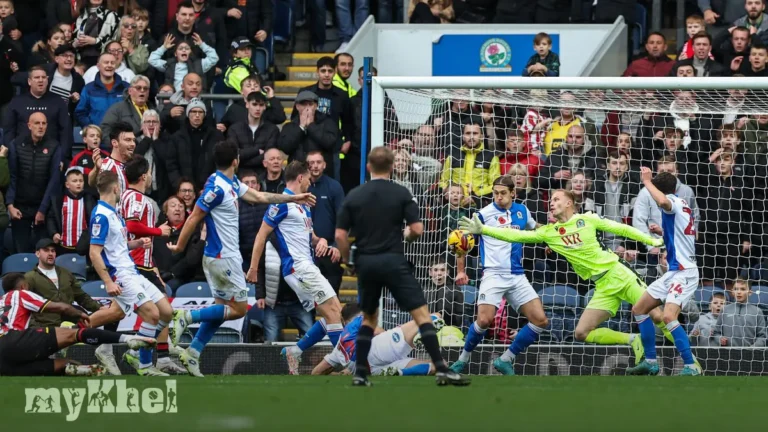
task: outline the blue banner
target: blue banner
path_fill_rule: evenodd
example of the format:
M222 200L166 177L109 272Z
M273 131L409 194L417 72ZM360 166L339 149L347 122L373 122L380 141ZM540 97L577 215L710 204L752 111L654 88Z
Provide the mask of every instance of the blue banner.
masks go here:
M452 34L454 35L443 35L437 42L433 43L432 54L432 76L521 76L528 59L535 53L533 46L534 34L486 35ZM559 34L550 34L552 41L552 51L559 54Z

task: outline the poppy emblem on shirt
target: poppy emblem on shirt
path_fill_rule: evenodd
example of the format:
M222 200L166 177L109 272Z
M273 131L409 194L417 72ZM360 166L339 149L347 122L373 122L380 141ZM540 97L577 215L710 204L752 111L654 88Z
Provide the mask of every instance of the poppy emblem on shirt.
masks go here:
M558 231L560 235L564 235L566 233L566 229L564 227L560 227L558 230Z
M497 220L498 220L499 223L503 225L504 224L507 222L506 220L503 216L499 216Z

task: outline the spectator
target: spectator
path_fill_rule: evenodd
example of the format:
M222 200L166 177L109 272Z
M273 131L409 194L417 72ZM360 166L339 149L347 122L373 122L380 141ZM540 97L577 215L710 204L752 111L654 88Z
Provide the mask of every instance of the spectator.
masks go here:
M260 190L266 192L279 194L283 192L285 188L285 182L283 174L284 159L283 154L280 150L274 148L267 150L264 156L264 165L265 169L264 173L260 178Z
M755 173L756 185L759 191L763 186L767 176L765 171L768 166L768 115L764 114L757 114L753 118L746 120L743 132L744 150L744 160L747 166L755 167L757 172ZM738 133L734 136L739 137Z
M108 9L113 11L117 14L119 18L126 16L130 16L134 10L140 8L136 0L106 0Z
M177 196L171 196L163 205L162 210L165 219L172 228L171 234L168 238L162 237L155 237L153 241L153 257L163 281L174 291L183 284L195 281L204 281L205 277L200 265L203 255L206 237L206 231L205 224L202 224L202 229L194 233L190 239L185 250L177 254L173 253L168 249L167 244L176 244L187 217L184 204Z
M130 125L125 123L118 122L114 124L109 136L110 145L112 150L109 156L102 159L100 152L93 152L94 165L95 167L90 173L88 179L89 185L95 187L97 182L97 177L100 171L112 171L118 176L119 190L120 194L128 188L127 180L125 175L124 168L125 164L132 159L136 148L135 135Z
M188 177L192 179L197 189L202 189L209 176L216 170L213 159L213 149L216 143L224 140L223 135L213 125L206 122L207 108L205 104L198 99L193 99L186 107L187 120L182 128L173 134L172 139L173 149L166 162L170 183L178 182L181 177Z
M514 165L519 163L523 165L527 168L528 174L532 178L536 176L542 164L541 159L535 154L531 152L527 143L523 132L519 130L510 130L507 134L505 151L500 159L500 171L501 175L506 175L510 168Z
M150 171L152 175L151 183L147 192L156 202L164 202L170 194L171 187L167 171L166 162L171 155L172 151L171 136L161 128L158 112L149 108L144 113L142 117L141 130L136 139L136 146L135 153L144 157L150 163Z
M47 118L42 112L35 112L29 116L28 128L30 133L13 140L9 147L9 167L11 180L6 199L8 212L12 220L12 232L16 253L32 252L35 243L45 235L45 216L51 203L51 196L57 192L59 186L61 150L57 141L47 136Z
M138 136L142 130L142 120L144 113L148 110L153 108L148 105L150 86L150 80L141 74L134 77L121 100L110 106L105 113L101 124L103 135L109 137L112 125L118 122L128 123L133 129L134 135Z
M55 193L50 196L51 203L47 213L47 235L52 239L55 246L56 254L61 255L69 253L76 253L76 248L81 238L83 233L87 231L91 213L96 204L95 196L84 191L85 179L82 168L74 167L67 170L65 174L65 181L63 193Z
M647 166L654 160L652 149L647 149L639 148L633 144L632 136L626 132L621 132L617 138L615 149L626 152L629 156L629 173L636 176L639 176L641 165L643 164ZM599 170L607 170L607 160L601 157L600 157L596 168Z
M354 70L354 58L352 55L342 51L337 54L334 58L334 61L336 65L336 70L332 80L333 85L348 94L349 98L354 97L357 93L357 92L348 81L350 78Z
M623 150L613 149L608 154L608 166L606 172L595 180L594 194L596 213L607 219L620 223L627 223L630 219L630 215L640 188L639 178L629 174L629 154ZM603 243L612 250L616 251L622 243L623 239L611 233L603 232Z
M95 80L84 87L79 103L75 110L76 121L82 126L93 124L101 124L109 108L122 100L126 91L129 87L129 81L124 81L120 76L115 73L115 56L110 53L106 53L101 56L97 65L99 72Z
M577 213L594 212L597 210L595 201L593 197L594 193L592 186L592 182L583 171L575 171L566 184L565 189L571 191L576 198L575 204L578 211Z
M224 84L239 93L241 93L241 85L244 79L252 75L258 75L259 72L255 65L252 64L252 44L248 37L239 37L231 42L231 49L230 51L231 59L226 69L223 80ZM257 1L256 3L265 3Z
M755 166L750 164L748 166L745 161L745 154L739 134L733 125L723 125L718 132L719 138L717 147L709 157L709 164L715 163L719 156L725 152L732 152L734 159L734 164L733 168L734 174L743 178L746 187L754 190L756 181L762 182L764 190L765 180L765 175L763 175L763 179L756 179L755 170ZM760 168L765 172L765 166Z
M54 241L48 238L39 240L35 246L35 253L38 258L38 264L34 269L27 272L24 276L28 284L28 289L44 298L50 302L54 301L71 305L76 301L78 306L92 313L102 308L101 304L93 299L81 289L81 282L66 268L55 265L57 254ZM32 315L31 320L29 324L31 328L44 328L61 326L63 318L61 314L41 311Z
M17 73L24 57L21 50L17 49L5 36L0 39L0 106L5 106L12 99L15 94L15 90L11 83L12 76ZM0 23L0 31L2 31L2 26Z
M149 65L148 60L149 56L149 52L146 47L140 43L140 39L137 30L137 26L135 18L131 15L124 15L121 19L116 39L120 44L126 57L126 64L128 68L136 74L142 74L147 70Z
M688 39L683 45L678 53L678 60L692 59L695 55L693 44L693 40L696 35L700 33L706 33L706 24L703 17L699 15L692 15L686 18L686 31ZM707 53L707 55L711 55L711 53Z
M452 145L450 156L446 157L439 185L444 188L451 182L457 182L463 186L465 195L472 196L475 200L482 199L491 199L493 181L500 176L499 158L494 155L492 151L485 149L482 140L482 132L479 124L464 124L461 147Z
M594 172L596 164L596 151L588 140L585 140L585 133L583 125L572 125L567 133L566 141L559 149L551 154L539 172L538 180L538 188L545 190L562 189L575 171L584 171L589 178L594 178Z
M134 10L132 14L136 27L136 34L140 44L146 48L148 54L158 48L158 44L153 35L148 28L149 24L149 12L145 9L140 8Z
M547 111L536 102L544 102L547 97L547 90L539 90L535 89L530 91L530 96L534 106L528 107L520 128L524 135L524 139L535 156L542 156L544 148L544 141L547 131L548 126L553 120L549 118Z
M104 53L108 53L115 57L115 69L114 73L127 83L133 80L135 74L128 66L124 58L125 50L119 41L111 41L106 44L104 51ZM97 64L88 69L83 76L85 83L88 84L94 81L100 70Z
M52 77L49 81L48 91L59 96L69 104L69 113L72 115L79 101L81 92L85 85L84 81L81 75L74 70L75 62L75 49L70 45L61 45L55 50L54 57L55 63L42 65L48 77ZM26 87L29 74L22 72L18 72L10 79L13 84Z
M764 42L766 37L765 31L768 30L768 14L764 14L765 6L763 0L746 0L742 3L746 14L735 20L734 20L732 25L736 27L745 27L752 34Z
M627 77L664 77L669 75L675 62L666 55L667 45L667 41L664 35L660 32L654 31L649 34L645 43L645 56L635 60L627 67L622 76Z
M369 14L369 0L338 0L336 3L336 16L338 24L338 32L341 43L336 52L338 54L346 52L350 41L366 20Z
M692 37L693 56L691 58L696 72L696 76L703 77L710 77L726 76L730 75L728 68L716 62L711 56L712 37L704 32L700 32Z
M637 106L653 106L657 105L654 97L648 97L648 93L642 94L635 90L625 90L618 93L620 97L618 104L621 109L608 112L600 130L600 138L603 145L608 148L616 145L616 140L621 132L628 132L637 141L644 116L648 114L637 111Z
M455 12L452 5L452 0L431 0L427 1L417 0L411 0L408 13L409 19L408 23L415 24L444 24L452 22L455 18ZM397 15L401 17L403 8L400 5ZM381 0L390 4L390 9L392 0ZM395 23L403 23L402 19L400 19ZM402 3L402 0L395 0L396 3Z
M95 166L93 158L94 151L98 151L101 156L101 159L109 157L109 153L99 147L102 140L102 131L97 125L89 125L83 128L81 132L85 146L85 149L75 155L70 163L69 167L80 167L85 177L88 178ZM98 195L94 187L90 189L94 196Z
M567 105L560 108L558 117L546 119L545 127L548 127L544 140L544 154L549 155L560 147L566 139L566 136L572 125L578 125L582 126L592 146L597 145L597 132L595 126L576 114L574 106L568 106L575 103L576 96L569 91L565 91L560 94L560 103Z
M712 25L726 25L735 21L744 14L744 10L745 0L727 0L714 2L714 9L711 0L697 0L697 4L700 10L704 11L704 19L707 24Z
M739 129L743 129L748 124L749 118L745 113L745 104L747 97L748 91L744 89L728 89L728 96L725 102L725 108L722 120L722 124L736 124ZM742 77L735 73L733 76L737 78Z
M345 143L350 142L349 146L345 149L343 143L341 151L344 155L341 164L340 181L346 194L360 184L361 170L362 123L364 116L371 114L363 112L363 93L355 91L354 95L350 99L350 108L353 116L355 136L345 138ZM360 67L358 70L358 83L362 89L364 68ZM371 67L370 73L374 76L377 76L377 71L375 67ZM352 90L348 83L348 89ZM349 64L353 65L353 61Z
M768 70L766 67L766 61L768 61L768 47L760 41L754 41L749 50L748 62L743 62L743 57L734 59L731 66L738 66L738 73L746 77L763 77L768 76Z
M65 25L69 28L71 32L79 15L79 11L75 2L68 0L48 0L46 6L46 13L45 11L46 22L45 27L48 28L60 27L61 24ZM71 39L71 35L70 33L69 39Z
M541 32L534 37L533 43L533 47L536 53L531 56L525 66L522 75L529 76L536 72L542 73L546 76L559 76L560 68L560 60L558 54L552 51L552 39L547 33Z
M118 18L116 13L107 9L103 4L103 0L78 0L77 4L79 12L75 25L73 46L78 50L80 61L90 67L96 64L102 51L106 44L113 39L117 31L118 23Z
M296 160L305 161L307 154L312 151L321 151L326 161L326 175L334 176L335 151L339 132L338 121L320 111L318 107L318 95L311 91L303 90L297 96L291 121L284 125L278 142L278 148L289 156L289 161Z
M444 204L438 210L438 220L440 235L444 237L449 233L457 229L459 220L463 217L470 217L471 214L469 206L473 204L471 197L464 196L464 191L461 185L456 183L451 183L444 189Z
M235 101L229 105L226 112L217 126L220 131L224 132L235 123L242 122L246 122L248 118L248 113L245 105L246 99L251 92L260 92L266 96L267 100L267 108L263 116L264 120L272 123L276 125L282 125L286 120L286 116L282 104L279 99L275 97L274 91L270 86L261 87L261 78L257 75L250 75L241 81L240 86L240 92L244 99Z
M722 312L718 317L717 322L712 333L713 345L725 347L750 347L761 348L766 346L767 333L765 316L760 308L754 305L748 304L749 297L752 292L749 282L740 278L734 282L732 291L734 302L724 307Z
M738 68L733 71L733 60L739 57L744 57L749 55L750 34L750 30L745 27L739 26L734 28L729 32L721 32L721 35L713 40L713 52L715 60L721 64L731 67L731 72L737 72Z
M250 203L246 200L240 199L238 203L239 213L239 244L244 266L248 266L250 262L254 242L269 204L262 204ZM240 169L238 178L241 182L253 190L261 191L261 186L258 175L253 171Z
M251 0L238 3L237 6L231 7L226 11L228 35L230 39L243 36L253 38L256 42L263 43L272 32L273 24L273 2L260 0Z
M29 92L14 97L8 106L3 119L3 138L6 146L10 146L12 141L26 137L29 133L28 123L31 114L37 112L43 112L50 121L46 128L48 136L61 146L63 160L68 163L71 150L72 131L66 103L57 95L47 91L48 87L48 76L45 70L39 66L35 66L30 69L27 81Z
M696 77L698 72L693 65L693 59L688 59L684 60L676 61L673 71L674 76L682 78Z
M344 192L339 182L324 174L326 166L322 153L318 151L314 151L307 154L307 163L309 170L311 182L308 191L317 197L317 203L312 209L311 215L313 224L313 232L319 237L327 240L330 250L325 256L315 256L315 261L322 274L328 281L333 289L338 293L341 285L343 273L341 266L341 256L339 250L335 246L335 230L337 217L344 199Z
M187 177L182 177L176 182L177 187L175 196L179 197L184 205L187 216L191 214L194 208L198 193L198 190L192 180Z
M226 67L225 59L228 58L228 49L230 40L227 36L227 31L225 23L225 14L224 10L217 7L219 1L205 0L192 0L191 4L194 11L193 26L193 32L202 35L203 41L215 49L219 61L218 74ZM201 45L194 41L194 35L192 41L186 40L188 42L194 42L197 47L194 54L201 58L200 51ZM203 55L208 55L204 51ZM178 30L181 31L181 25Z
M218 57L215 50L211 47L204 43L198 34L194 33L192 36L192 40L200 49L204 54L203 59L192 56L192 49L190 44L185 41L179 42L174 51L174 58L167 60L163 60L163 55L175 45L172 33L165 36L164 44L152 52L149 58L149 63L160 72L164 74L164 81L173 83L175 88L181 88L184 78L190 73L194 73L201 77L202 81L202 91L207 93L209 86L206 77L206 73L212 69L216 64Z
M326 42L326 3L322 0L309 0L306 4L307 19L310 33L310 51L316 53L321 53L326 52L324 47Z
M404 187L414 196L414 191L413 182L411 176L411 158L409 152L404 149L399 149L394 151L394 157L393 168L391 177L392 181L399 184Z
M461 327L465 316L471 316L474 312L474 307L471 305L466 305L464 301L464 296L461 288L456 286L454 282L448 275L448 265L444 258L437 258L431 264L429 270L430 283L425 287L425 292L433 293L437 301L431 305L429 310L433 313L440 313L444 321L450 326L456 326Z
M183 125L187 123L186 109L193 99L206 105L207 116L205 122L214 125L214 120L213 111L210 104L197 98L203 92L202 81L202 77L195 73L188 73L184 78L180 89L169 98L170 103L165 104L160 112L161 118L161 124L164 130L173 133L181 129Z
M162 110L166 105L170 104L170 97L176 92L173 84L169 83L163 83L158 89L158 94L155 99L156 106L158 107L158 110Z
M720 316L723 311L725 304L725 292L718 291L713 293L709 306L709 312L701 315L695 324L690 334L691 341L696 345L704 347L709 346L715 330Z
M39 65L45 65L54 63L55 51L61 46L67 44L63 33L59 28L52 28L49 32L47 41L40 41L34 44L32 48L32 54L26 63L29 67ZM21 50L21 46L15 46L16 50Z
M266 109L267 99L261 92L251 92L247 98L248 122L236 123L230 128L227 135L228 139L237 143L240 149L240 166L244 169L252 170L258 173L263 173L263 166L264 154L268 149L277 147L278 140L280 133L278 127L271 123L263 120L263 115Z

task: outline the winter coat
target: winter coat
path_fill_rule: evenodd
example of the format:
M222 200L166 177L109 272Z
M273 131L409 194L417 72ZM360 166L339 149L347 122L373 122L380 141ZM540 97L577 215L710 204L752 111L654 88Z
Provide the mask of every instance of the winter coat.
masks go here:
M97 75L96 79L91 83L86 85L84 89L77 107L75 110L75 116L78 124L82 127L92 124L101 125L108 109L112 106L123 100L124 96L130 84L122 80L119 75L115 74L114 77L115 82L111 90L107 90L101 80L101 76Z
M742 303L732 303L725 306L717 321L712 333L711 344L716 346L720 346L720 337L727 338L727 346L732 347L765 347L768 336L766 328L766 320L765 316L760 308L754 305Z
M102 136L104 142L108 142L112 126L119 122L124 122L132 126L134 134L137 136L142 132L142 118L132 101L128 93L128 89L125 89L122 100L110 106L107 110L101 122ZM151 101L147 101L149 105L147 109L154 109L151 105Z
M315 115L315 121L303 130L299 125L299 120L298 116L283 126L278 143L278 148L289 156L289 161L296 160L305 161L308 153L312 151L320 151L323 155L326 165L325 174L333 177L335 152L339 132L338 123L319 111Z
M255 132L252 132L247 122L237 123L227 130L227 139L237 143L240 149L240 163L241 169L250 169L260 173L264 171L263 162L265 152L269 149L277 147L280 131L277 126L269 122L262 121Z
M171 137L172 148L166 161L170 184L175 186L181 177L187 177L192 178L197 189L202 190L208 178L215 170L215 164L213 158L213 150L216 143L225 139L215 127L203 124L196 132L188 122ZM194 134L199 134L203 137L201 142L192 142Z
M101 304L92 298L82 290L82 283L68 270L59 266L55 266L55 270L58 278L58 287L36 267L32 270L28 271L24 276L29 286L29 290L52 302L58 302L70 305L75 302L85 309L91 312L95 312L101 308ZM64 319L61 314L55 313L38 312L33 314L30 323L30 328L40 328L52 326L59 327Z

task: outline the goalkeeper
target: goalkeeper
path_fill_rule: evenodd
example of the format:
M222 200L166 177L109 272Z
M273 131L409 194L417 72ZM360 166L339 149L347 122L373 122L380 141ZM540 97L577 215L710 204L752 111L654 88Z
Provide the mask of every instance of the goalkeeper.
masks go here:
M638 241L656 247L663 246L663 240L651 237L632 227L604 219L592 213L575 214L575 196L569 191L560 189L553 192L549 208L557 222L542 226L533 231L511 230L484 226L476 214L474 219L462 218L459 224L460 228L477 235L487 236L513 243L544 243L567 260L582 279L595 281L595 292L577 324L575 336L578 341L603 345L630 345L634 351L636 364L641 362L644 352L643 339L634 334L623 333L606 328L596 328L603 322L615 315L623 299L633 305L638 302L645 291L645 285L635 273L621 262L616 254L604 248L599 240L598 231L608 232ZM650 314L657 327L664 328L661 311L656 307Z

